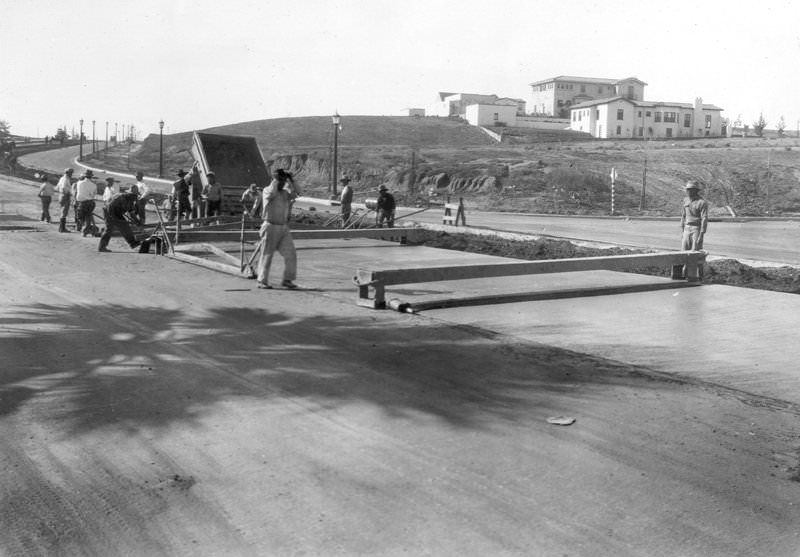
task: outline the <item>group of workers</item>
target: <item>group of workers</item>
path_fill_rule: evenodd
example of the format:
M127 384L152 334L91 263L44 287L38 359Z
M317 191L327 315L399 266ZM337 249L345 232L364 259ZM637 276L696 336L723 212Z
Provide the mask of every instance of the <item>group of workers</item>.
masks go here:
M257 282L259 288L272 289L267 277L276 251L285 259L282 287L296 289L297 259L289 224L292 205L301 192L291 173L281 168L273 171L271 183L259 193L256 184L251 184L241 197L243 212L253 218L263 218L260 234L260 256L258 265ZM39 191L42 206L41 221L51 222L49 208L53 197L57 194L60 208L59 232L67 232L66 221L70 207L74 208L76 230L82 231L84 237L100 235L93 220L98 190L92 170L85 170L76 182L72 178L74 170L67 167L55 187L44 174ZM132 248L137 248L142 242L135 239L130 224L145 224L145 207L151 194L142 172L135 172L136 183L126 192L121 192L114 177L108 177L102 194L105 229L100 239L99 252L109 252L108 244L113 231L118 231ZM192 180L186 178L189 174L181 169L177 173L178 179L173 184L170 218L220 215L223 191L213 172L206 173L207 183L195 196ZM683 250L702 250L708 221L708 203L700 195L700 187L697 181L691 180L684 186L687 196L683 201L680 224ZM385 185L381 185L375 207L377 213L376 225L393 227L396 205L394 198ZM346 227L352 216L353 189L350 178L346 176L339 181L343 185L340 197L342 225Z

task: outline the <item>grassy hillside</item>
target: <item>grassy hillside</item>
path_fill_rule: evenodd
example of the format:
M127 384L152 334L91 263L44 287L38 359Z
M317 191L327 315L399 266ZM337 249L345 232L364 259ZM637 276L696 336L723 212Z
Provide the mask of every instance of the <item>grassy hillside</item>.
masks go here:
M726 205L741 215L800 213L800 138L732 138L642 142L638 141L585 140L585 136L558 132L526 133L524 142L498 144L475 127L450 119L365 116L343 116L339 142L339 171L353 176L357 200L375 196L375 187L387 183L404 204L426 203L429 191L438 189L440 195L463 196L470 207L497 210L591 214L608 214L611 206L610 170L613 166L619 174L615 185L615 211L621 214L678 215L685 180L699 178L716 214L727 214ZM332 147L332 125L329 117L302 117L246 122L203 130L212 133L254 136L269 164L293 170L311 194L326 196L330 182ZM165 173L191 165L191 132L165 136ZM149 136L135 153L130 164L151 171L158 169L158 136ZM644 176L646 180L644 211L639 210Z

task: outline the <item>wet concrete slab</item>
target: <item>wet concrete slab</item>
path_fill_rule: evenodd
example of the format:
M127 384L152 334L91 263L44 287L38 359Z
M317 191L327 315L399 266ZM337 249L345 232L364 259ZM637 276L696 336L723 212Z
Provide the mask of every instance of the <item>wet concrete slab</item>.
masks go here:
M444 299L466 299L479 294L542 293L575 290L574 296L425 310L420 315L460 325L466 325L537 343L545 344L722 386L800 405L800 344L796 341L800 312L800 298L796 295L710 284L686 289L686 283L661 277L606 271L592 271L489 279L479 279L403 285L387 288L387 299L398 298L410 303ZM328 296L356 301L356 286L351 282L357 268L388 268L445 264L460 265L508 261L504 258L366 239L297 242L301 284ZM630 292L605 294L603 290L612 287L628 288Z

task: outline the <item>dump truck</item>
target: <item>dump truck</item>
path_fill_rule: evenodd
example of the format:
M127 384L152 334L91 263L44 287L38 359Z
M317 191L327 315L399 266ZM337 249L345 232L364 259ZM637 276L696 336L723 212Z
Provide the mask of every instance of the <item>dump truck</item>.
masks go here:
M194 132L191 152L196 162L193 170L192 184L208 185L207 172L214 172L217 182L222 185L223 193L222 207L221 211L223 215L239 215L242 210L241 199L242 195L249 185L255 183L259 189L265 188L271 181L264 159L254 137L214 134L202 132Z

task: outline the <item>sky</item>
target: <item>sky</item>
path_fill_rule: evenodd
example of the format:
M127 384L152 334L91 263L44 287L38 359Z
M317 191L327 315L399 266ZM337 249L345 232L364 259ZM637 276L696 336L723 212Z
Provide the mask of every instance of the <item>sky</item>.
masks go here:
M772 129L783 115L787 130L798 130L800 117L800 2L769 0L673 0L664 3L647 0L453 0L123 0L0 0L0 33L4 53L0 58L0 119L9 123L14 134L42 137L65 125L70 133L84 119L84 132L91 137L93 119L98 140L117 127L134 125L139 139L158 130L158 120L164 120L167 134L260 119L341 114L346 127L346 115L400 115L404 108L432 106L440 91L491 94L530 100L530 83L561 75L610 78L636 77L647 83L644 100L692 103L696 97L722 108L724 117L750 124L762 114Z

